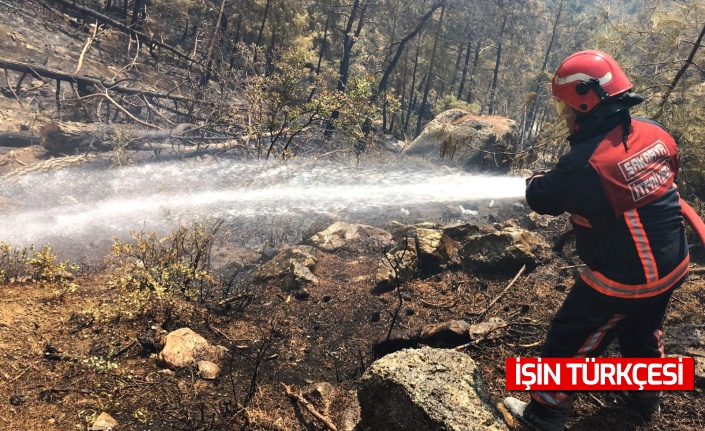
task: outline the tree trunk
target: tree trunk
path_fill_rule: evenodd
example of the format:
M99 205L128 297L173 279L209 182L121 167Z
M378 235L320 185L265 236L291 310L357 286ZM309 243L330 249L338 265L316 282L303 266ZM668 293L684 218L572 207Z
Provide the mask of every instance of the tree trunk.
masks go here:
M535 91L536 97L530 102L529 111L527 119L527 127L523 128L521 133L519 151L523 150L525 137L528 132L529 139L531 136L531 132L534 128L536 119L536 115L539 103L542 77L546 69L548 61L555 39L557 29L565 0L561 0L558 6L558 9L555 20L553 25L551 37L548 44L538 79L536 84Z
M430 63L424 93L417 120L415 136L418 136L421 132L422 118L423 120L424 113L428 99L428 95L430 91L431 82L433 81L433 68L439 39L442 28L445 11L445 3L442 4L439 20L431 55Z
M409 56L408 51L405 51L404 58L404 64L400 87L402 92L400 98L401 102L400 109L400 119L399 124L404 125L405 123L405 105L407 85L408 71L408 58ZM390 129L393 134L393 129L391 126Z
M420 39L417 43L412 76L412 82L410 88L409 102L407 110L407 116L404 124L403 131L405 134L408 130L409 125L412 111L415 107L415 96L416 81L418 69L419 60L420 56Z
M323 38L321 42L321 47L319 53L318 60L315 73L317 78L320 74L321 66L324 55L327 42L328 34L329 27L332 13L330 9L327 14L324 30ZM310 92L307 102L311 102L316 90L315 85Z
M488 113L490 115L494 115L494 107L496 95L498 75L501 62L502 45L503 43L504 33L506 25L508 19L508 15L505 15L503 21L500 32L498 43L496 61L493 73L493 78L490 93L490 97Z
M477 69L479 62L479 56L481 49L480 40L478 40L476 46L474 57L472 70L469 79L470 83L466 100L468 104L473 102L474 94L473 90L476 84L475 78Z
M271 3L271 0L267 0L263 16L258 35L257 39L255 43L255 48L253 60L253 63L256 63L258 54L258 49L260 45L262 39L263 33L266 23Z
M232 71L234 67L235 63L235 59L237 52L237 48L240 41L240 35L242 23L242 15L239 15L235 35L232 41L232 48L230 60L230 65L229 70Z
M400 41L397 47L396 53L386 68L378 86L377 94L383 93L387 88L389 78L404 50L407 43L419 33L425 25L428 20L438 8L445 4L445 0L441 0L432 6L430 10L424 15L413 30L403 38Z
M14 148L25 147L30 146L35 144L39 144L39 137L35 136L30 132L0 132L0 147L10 147Z
M343 55L341 59L339 71L339 78L337 84L338 91L345 91L349 77L349 72L352 49L356 39L358 38L364 24L364 18L367 7L369 3L365 2L360 9L360 0L354 0L351 13L346 26L345 31L344 38ZM339 117L340 112L336 110L332 112L331 117L326 126L326 136L330 136L334 127L333 123ZM358 25L354 35L350 35L357 15L358 9L360 10Z
M139 129L127 126L99 123L51 123L42 128L39 142L48 152L54 155L67 155L89 151L110 151L121 145L126 145L127 149L137 150L150 149L153 143L173 139L185 138L189 130L196 127L189 124L182 124L171 130L153 130Z
M0 68L2 68L29 74L36 77L43 77L59 81L64 81L86 87L106 88L117 93L136 95L141 95L149 97L167 99L175 101L194 102L190 98L138 89L121 86L114 82L85 76L66 73L43 67L31 64L21 63L5 59L0 57Z
M465 57L463 70L462 70L460 82L457 94L457 99L460 100L464 91L465 81L467 77L472 42L469 39L467 43L467 48Z
M208 84L212 71L212 55L219 30L221 21L223 16L226 0L221 0L221 3L218 15L214 24L214 28L212 34L209 44L205 60L206 68L205 66L206 71L203 80L203 85L205 88Z
M450 84L449 93L453 93L454 86L457 81L458 71L460 67L460 63L462 59L463 50L463 46L462 45L458 45L458 52L455 64L455 66L452 73L452 78Z
M273 26L270 42L266 54L266 63L265 72L266 76L271 76L274 71L274 55L276 40L276 26Z
M136 30L139 30L138 25L139 19L140 9L143 3L143 0L134 0L134 2L132 14L130 23L130 27Z

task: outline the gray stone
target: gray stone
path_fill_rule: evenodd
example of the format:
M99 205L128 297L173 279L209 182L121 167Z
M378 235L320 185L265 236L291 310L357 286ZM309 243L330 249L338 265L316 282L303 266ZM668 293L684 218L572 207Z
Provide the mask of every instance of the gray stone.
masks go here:
M514 273L524 265L533 266L538 265L540 253L547 251L550 247L542 236L520 228L509 227L499 231L471 236L461 244L459 255L464 266L470 269L478 269L495 272Z
M430 430L463 431L506 431L507 427L501 421L489 400L474 362L468 355L452 350L427 348L409 349L388 355L372 364L362 377L358 395L361 411L361 429L393 431Z
M336 251L340 249L355 251L361 248L364 249L371 247L383 247L392 244L392 237L390 233L382 229L371 226L360 224L354 224L343 222L335 222L323 231L317 233L310 238L310 242L315 246L325 251Z
M292 261L291 265L292 287L297 287L305 285L310 283L316 285L319 283L318 278L313 274L309 268L302 263L298 261Z
M258 268L254 275L255 281L265 281L275 279L282 281L281 286L283 290L291 290L300 287L301 283L308 281L313 281L315 278L311 272L315 267L318 261L316 248L309 246L300 245L283 250L279 253L270 261ZM302 269L306 267L307 273Z

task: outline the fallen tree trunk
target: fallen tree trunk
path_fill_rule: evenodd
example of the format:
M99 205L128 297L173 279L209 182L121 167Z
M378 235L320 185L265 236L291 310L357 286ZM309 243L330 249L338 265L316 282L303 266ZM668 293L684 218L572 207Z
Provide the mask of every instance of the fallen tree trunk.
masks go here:
M112 19L107 16L93 10L80 6L73 2L65 0L52 0L52 2L74 10L85 16L88 16L119 29L126 33L134 36L144 43L151 47L156 46L162 48L191 63L197 64L197 61L193 59L186 54L169 45L163 43L153 39L153 38L126 25Z
M30 74L40 79L45 78L79 84L83 86L94 86L98 88L104 88L108 90L120 93L134 95L141 95L152 98L167 99L175 101L188 102L194 102L194 100L186 97L121 86L117 83L86 76L67 73L36 65L14 61L0 57L0 68Z
M120 148L131 150L148 150L154 148L153 144L173 139L178 141L181 145L185 143L194 147L198 144L187 142L191 139L198 140L192 133L197 126L189 124L181 124L171 130L154 130L140 129L124 125L97 123L52 123L42 127L40 142L43 147L50 153L54 155L68 155L80 152L95 151L108 151ZM223 136L222 140L232 139L231 137ZM214 138L208 138L210 142Z
M0 147L11 147L16 148L25 147L37 144L39 144L40 138L30 132L0 132Z

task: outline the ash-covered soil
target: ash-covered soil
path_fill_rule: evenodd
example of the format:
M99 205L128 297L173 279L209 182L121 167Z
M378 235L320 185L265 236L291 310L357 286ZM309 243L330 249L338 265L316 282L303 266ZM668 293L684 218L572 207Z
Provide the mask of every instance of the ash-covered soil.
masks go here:
M240 298L227 304L218 303L224 297L236 297L235 292L210 292L203 302L180 299L162 308L156 303L150 314L134 319L124 317L107 321L94 318L101 304L116 304L121 291L108 287L105 273L78 275L79 290L60 299L36 283L16 283L0 288L0 397L3 430L50 430L87 429L99 412L108 411L125 430L199 430L212 429L323 430L323 424L287 397L282 384L301 390L323 381L332 384L334 392L325 396L331 404L318 406L340 429L352 429L356 416L355 388L357 380L374 359L371 347L388 333L394 319L394 332L415 329L427 324L457 319L472 322L509 283L515 274L489 275L453 269L401 285L400 289L380 294L374 293L374 272L383 250L363 249L353 252L324 253L314 272L321 284L307 288L308 296L303 299L273 283L239 285ZM556 253L542 265L522 275L508 293L482 317L482 321L495 317L514 324L465 351L479 364L491 396L498 400L509 394L504 389L504 358L537 356L551 316L561 304L580 268L570 241L561 253ZM702 387L694 391L665 393L662 412L652 423L643 424L627 413L612 393L593 392L579 395L570 425L571 430L701 430L704 407ZM215 382L197 379L193 370L165 371L155 360L143 340L182 327L189 327L212 342L229 348L221 376ZM675 294L666 324L668 353L686 354L702 348L703 312L703 281L696 274ZM552 243L566 227L565 219L549 219L537 229ZM254 265L263 252L241 249L238 258ZM233 258L236 249L232 244L215 252L223 261ZM523 217L510 206L509 215ZM59 352L49 359L46 352Z

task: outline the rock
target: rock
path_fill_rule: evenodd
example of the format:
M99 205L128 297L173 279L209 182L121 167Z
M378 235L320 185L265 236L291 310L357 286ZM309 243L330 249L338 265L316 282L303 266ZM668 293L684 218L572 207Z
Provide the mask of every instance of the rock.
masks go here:
M459 352L425 347L420 349L408 349L388 355L372 364L362 377L358 394L361 411L360 429L395 431L424 430L469 431L507 431L506 426L501 422L488 398L474 361L467 355Z
M418 347L421 340L419 329L408 329L410 330L396 331L388 336L381 337L373 346L373 350L374 358L377 359L384 357L386 355L405 349Z
M489 333L488 339L492 338L493 330L505 324L503 320L496 318L492 318L488 321L476 324L471 324L462 320L454 320L426 325L416 330L408 330L392 333L389 338L385 337L378 340L372 348L376 358L404 349L417 347L419 344L439 348L450 348L462 345L483 337Z
M441 270L441 265L448 261L449 257L448 253L453 253L453 249L450 238L445 237L443 230L435 229L416 228L417 240L417 246L419 254L420 266L420 272L423 277L437 273Z
M441 227L444 234L451 239L455 241L461 242L471 236L476 235L482 232L491 232L496 230L490 226L481 226L476 224L461 222L452 222Z
M470 339L474 340L478 339L482 337L486 337L490 339L494 338L492 334L496 334L496 332L491 332L506 324L506 322L500 318L496 317L491 317L488 321L470 325L468 329L468 334Z
M421 343L435 347L453 347L468 343L470 339L468 332L470 324L462 320L452 320L452 321L430 324L423 327L420 332Z
M429 123L418 137L403 151L402 155L412 155L428 157L435 159L443 158L467 169L477 169L508 172L510 159L505 154L506 148L512 148L513 144L516 139L516 123L511 119L495 116L478 116L459 109L450 109L440 114Z
M103 411L96 419L90 427L90 431L112 431L118 426L118 422L107 413Z
M523 265L534 266L539 262L539 254L551 249L542 236L520 228L509 227L500 231L472 236L462 243L459 255L464 266L469 269L477 269L494 272L509 273L516 273Z
M381 248L392 244L392 236L388 231L371 226L360 224L354 224L343 222L335 222L323 231L317 233L310 238L310 242L315 246L325 251L333 252L341 249L352 251L363 249L376 248Z
M291 289L292 288L298 288L307 284L311 284L318 285L319 281L317 277L312 273L310 269L302 264L301 262L293 260L291 263L290 278L287 288Z
M379 262L376 275L376 285L372 293L381 293L395 288L397 283L401 284L414 278L419 274L419 257L417 251L415 239L411 238L401 242L399 246L391 249Z
M544 229L548 227L555 217L551 216L541 215L534 212L530 212L527 216L521 223L521 227L528 229L535 230L540 228Z
M429 223L423 223L415 225L409 226L404 226L393 234L400 244L404 240L410 241L416 239L416 249L419 259L419 275L422 277L427 277L435 274L441 271L446 264L451 262L455 263L457 257L458 243L447 236L443 230L437 225Z
M180 328L166 335L164 347L158 356L158 361L168 368L182 368L187 367L202 360L206 360L215 362L220 359L220 349L209 344L207 340L193 331L189 328Z
M198 373L201 378L205 380L214 380L220 375L221 369L216 363L209 361L200 361L197 363Z
M260 282L275 279L277 279L282 282L280 286L285 291L295 289L308 282L318 282L312 272L318 261L316 248L310 246L300 245L288 248L279 253L270 261L258 268L254 275L255 280Z

